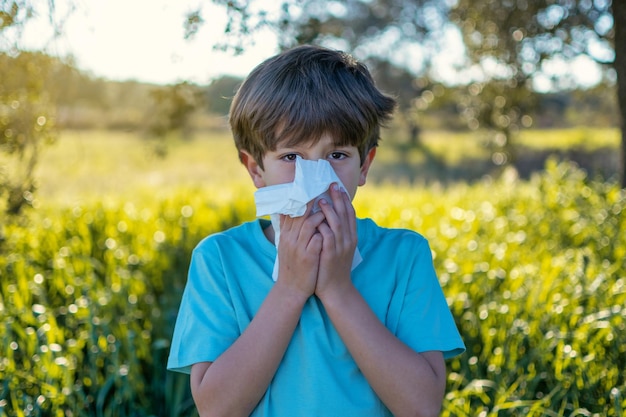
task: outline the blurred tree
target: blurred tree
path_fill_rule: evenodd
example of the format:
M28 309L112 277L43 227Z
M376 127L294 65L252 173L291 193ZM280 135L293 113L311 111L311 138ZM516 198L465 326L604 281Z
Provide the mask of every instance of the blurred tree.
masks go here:
M54 18L55 2L51 0L43 3L37 3L31 0L0 0L0 181L0 209L3 214L15 215L20 213L25 205L32 204L35 186L34 173L40 146L54 138L54 114L49 93L45 89L45 79L55 64L52 58L42 54L25 52L21 50L19 42L24 24L37 14L47 14L55 34L59 32L63 19Z
M526 76L507 76L501 77L496 76L483 81L478 81L467 84L455 90L457 104L460 115L470 129L474 130L483 129L489 136L486 142L491 147L492 161L497 167L516 163L515 134L523 127L530 127L533 119L530 115L537 108L538 96L532 89L528 88Z
M11 37L14 39L19 36L25 22L29 20L34 15L34 7L29 0L2 0L0 3L0 33L6 38ZM9 39L4 39L5 43ZM14 33L9 34L10 30Z
M614 86L601 83L591 88L572 91L569 96L570 97L569 104L563 115L562 121L570 125L574 124L578 124L586 126L619 126L619 118L617 102L617 96L614 92Z
M55 99L55 103L58 107L79 105L81 106L88 105L98 105L106 102L107 87L103 81L92 77L88 74L77 69L76 64L72 57L70 57L60 62L48 76L49 81L45 87Z
M405 67L397 65L386 59L374 58L370 58L368 62L368 66L379 87L383 90L394 94L397 100L400 113L403 123L406 128L408 143L409 147L417 147L421 145L420 138L419 107L415 104L417 99L427 88L431 82L426 78L419 78Z
M190 134L190 119L194 112L200 108L203 103L203 98L201 90L198 87L187 82L183 82L173 85L154 88L151 93L152 103L147 112L147 131L150 136L159 139L163 139L170 133L178 131L184 139L189 138Z
M242 80L241 78L230 76L223 76L212 81L205 91L205 100L207 104L206 108L210 113L224 116L228 114L231 102Z
M486 78L497 81L489 86L496 90L485 97L484 90L479 85L481 106L470 106L475 109L472 115L479 124L509 133L527 120L526 112L534 98L527 93L532 91L532 82L538 73L551 80L555 89L572 88L573 82L570 72L560 76L551 74L549 63L570 64L577 58L584 55L605 66L607 78L615 77L622 126L621 167L621 184L626 188L626 87L626 2L622 0L506 0L497 2L493 0L456 0L449 17L461 29L470 61L483 69L492 68L491 73L486 73Z
M438 33L444 21L448 2L433 0L350 0L338 1L316 0L283 0L273 3L254 1L210 0L215 4L222 6L226 9L228 19L224 31L227 36L224 42L218 43L213 47L238 53L255 43L251 35L266 27L278 35L279 46L284 49L298 44L331 42L340 44L356 53L367 53L368 47L377 44L382 50L392 45L398 54L407 46L417 41L424 43L436 40L436 36L428 36L432 33ZM186 37L192 37L205 23L201 7L188 14L185 23ZM391 55L391 51L379 50L376 55Z
M0 52L0 126L0 154L2 158L2 165L0 169L0 204L4 212L11 215L19 214L24 206L32 204L35 187L34 171L37 161L40 146L44 143L52 141L55 137L53 108L44 87L45 74L54 64L53 59L42 54L21 52L14 56Z

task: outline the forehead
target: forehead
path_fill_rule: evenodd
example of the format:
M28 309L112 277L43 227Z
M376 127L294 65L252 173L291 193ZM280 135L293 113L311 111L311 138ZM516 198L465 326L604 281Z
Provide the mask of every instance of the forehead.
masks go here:
M274 146L279 147L312 146L323 140L326 143L336 146L354 146L358 147L361 143L360 138L354 131L350 130L346 131L343 127L339 127L331 123L322 123L309 126L294 124L281 128L274 137Z
M326 132L316 136L307 136L280 138L276 144L276 148L311 148L316 146L327 147L348 147L352 146L356 147L355 145L348 143L339 136L328 132Z

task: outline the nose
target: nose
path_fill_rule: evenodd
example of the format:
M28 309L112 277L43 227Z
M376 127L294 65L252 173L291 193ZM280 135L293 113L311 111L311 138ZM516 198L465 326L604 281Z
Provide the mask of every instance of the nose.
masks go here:
M314 161L325 160L325 156L322 154L307 154L302 157L302 159L309 161Z

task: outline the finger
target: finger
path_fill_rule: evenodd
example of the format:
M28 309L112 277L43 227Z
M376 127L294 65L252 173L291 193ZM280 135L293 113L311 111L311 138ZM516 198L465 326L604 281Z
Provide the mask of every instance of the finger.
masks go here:
M313 200L306 204L306 210L303 216L305 218L311 215L314 206L314 202Z
M335 210L343 225L355 225L356 214L349 195L344 189L338 187L332 191L333 204L335 205ZM355 231L355 228L350 227L351 232Z
M323 198L319 203L321 210L325 217L327 223L330 228L336 233L340 233L342 228L342 221L339 216L336 210L336 206L332 205Z
M293 216L295 217L285 215L281 215L281 222L280 226L282 231L282 227L287 227L295 229L300 229L306 220L311 214L313 205L311 204L307 204L306 209L303 215L299 216Z
M283 229L285 225L286 218L287 216L283 214L279 214L279 225L281 229Z
M318 227L319 234L323 239L323 244L322 248L325 252L330 253L334 252L336 248L336 235L328 224L323 221Z
M332 218L333 216L330 211L325 211L330 224L334 231L340 229L335 229L335 225L340 228L342 224L347 226L355 215L349 196L337 183L333 183L330 188L330 195L332 202L332 208L337 221Z
M344 229L344 233L352 235L356 232L356 214L349 195L345 190L338 188L332 195L336 213Z
M348 194L336 183L332 183L330 189L330 194L332 201L334 207L340 218L344 216L345 210L345 206L344 195Z
M329 203L319 202L326 217L329 226L334 233L335 245L336 248L346 248L353 247L356 243L356 219L353 206L347 193L339 191L337 196L333 196L336 198L334 206L332 208Z
M318 226L323 223L325 218L322 212L317 213L313 214L302 221L298 235L298 242L302 242L306 246L313 236L318 233Z
M347 192L343 192L343 198L345 203L346 211L346 215L348 222L350 233L354 236L356 236L356 213L350 197Z
M305 228L311 230L315 230L319 224L323 222L325 220L325 216L323 212L319 211L307 217L302 219L302 226L300 227Z
M323 236L318 231L311 236L307 246L307 251L309 251L313 253L320 253L322 249L323 245Z

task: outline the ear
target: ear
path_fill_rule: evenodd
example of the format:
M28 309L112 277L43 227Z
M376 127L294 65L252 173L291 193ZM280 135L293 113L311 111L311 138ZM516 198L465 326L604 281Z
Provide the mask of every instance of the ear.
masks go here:
M242 163L246 168L256 188L260 188L266 186L263 176L264 172L255 159L251 154L246 151L239 151L239 156Z
M360 171L360 176L358 185L360 186L365 185L368 172L376 154L377 147L373 147L373 148L369 150L361 166Z

